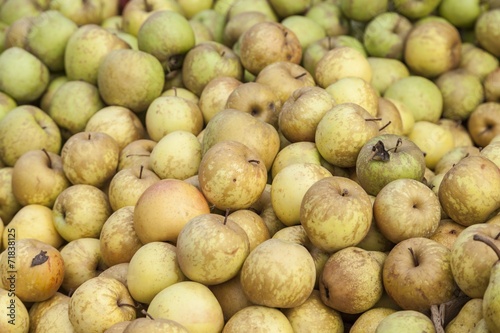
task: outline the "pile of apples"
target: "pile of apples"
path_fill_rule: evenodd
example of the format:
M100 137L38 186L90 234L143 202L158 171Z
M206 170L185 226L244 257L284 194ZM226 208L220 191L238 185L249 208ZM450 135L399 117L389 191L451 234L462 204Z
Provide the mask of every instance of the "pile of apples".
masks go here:
M51 0L0 0L0 245L0 332L201 332L331 332L335 333L500 332L500 2L493 0Z

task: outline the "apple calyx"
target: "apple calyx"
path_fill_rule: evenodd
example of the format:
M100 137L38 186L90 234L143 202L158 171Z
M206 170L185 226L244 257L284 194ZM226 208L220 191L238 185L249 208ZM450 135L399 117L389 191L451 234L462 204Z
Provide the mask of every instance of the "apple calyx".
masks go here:
M48 159L48 167L51 168L52 168L52 161L49 154L45 148L42 148L42 153L43 151Z
M413 249L413 248L409 247L411 248L408 248L408 249L412 256L415 268L419 266L419 262L417 257Z
M124 303L119 303L121 302L117 301L117 305L118 307L127 306L135 309L139 308L134 304Z
M500 236L500 232L495 238L488 237L480 234L476 234L473 236L473 240L482 242L489 246L495 253L500 261L500 250L493 241L493 239L497 240Z
M390 160L390 156L383 143L380 139L372 148L372 153L369 159L371 160L378 161L386 162Z
M349 195L349 193L348 189L344 188L343 188L341 192L341 196L344 197L348 195Z

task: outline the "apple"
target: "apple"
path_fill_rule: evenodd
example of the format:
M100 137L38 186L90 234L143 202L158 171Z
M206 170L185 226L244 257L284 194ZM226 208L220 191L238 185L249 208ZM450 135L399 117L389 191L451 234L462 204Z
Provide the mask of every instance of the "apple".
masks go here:
M492 140L487 146L482 149L481 148L480 155L481 155L487 158L493 162L500 168L500 155L499 153L500 141L494 141Z
M272 179L284 168L289 165L297 163L312 163L317 165L322 166L328 169L326 163L320 154L314 142L304 141L300 141L298 142L290 143L289 145L280 150L275 159L272 166L271 173ZM332 174L334 173L332 169Z
M379 97L377 92L370 83L358 77L344 77L327 86L325 89L333 98L337 104L350 103L354 103L365 109L370 115L374 117L377 115L379 106Z
M104 1L102 0L97 0L81 3L68 0L57 0L50 2L49 8L59 11L79 25L92 24L100 24L105 19L113 16L118 15L118 8L119 0Z
M12 173L12 190L14 195L19 203L24 206L31 204L37 204L52 207L57 196L65 189L70 186L70 182L66 177L63 170L61 157L57 154L43 150L32 150L21 155L14 165Z
M16 102L13 98L6 94L2 92L0 92L0 120L10 111L16 107L18 106Z
M272 125L277 128L278 122L278 115L280 114L281 106L281 101L271 87L257 82L246 82L236 87L227 98L227 101L224 108L235 109L249 113L253 116ZM250 100L248 97L252 96Z
M223 330L224 333L242 333L247 332L249 328L254 331L275 332L291 333L295 332L291 323L281 310L275 308L257 305L251 305L244 308L234 314L226 323Z
M500 94L498 84L500 70L495 69L488 74L486 76L483 81L484 89L484 93L486 102L498 102Z
M262 22L254 25L241 36L241 47L240 56L243 67L256 76L263 68L272 63L279 61L286 61L299 64L302 56L302 50L300 41L295 33L280 23L274 22Z
M120 148L117 143L112 137L105 133L101 132L78 132L70 137L64 144L61 151L61 157L63 170L69 181L73 184L85 184L97 187L101 187L115 175L118 164Z
M497 35L496 28L498 21L500 18L500 8L495 8L484 12L479 15L474 26L474 32L478 42L481 47L492 54L497 57L500 56L500 45L496 37Z
M24 49L26 48L27 41L26 38L28 32L33 26L34 16L27 16L19 18L12 23L5 32L4 50L13 47L18 47Z
M6 1L3 1L2 6L0 12L0 20L8 24L11 24L17 20L24 17L34 17L48 9L49 5L48 1L41 1L35 2L31 0L10 0Z
M427 16L433 12L438 6L441 0L426 0L422 1L418 0L395 0L393 5L396 11L409 18L410 19L418 19Z
M449 129L452 134L454 139L455 147L468 146L473 146L474 144L472 139L468 131L462 122L462 121L453 120L444 118L442 118L436 123L443 127Z
M223 40L224 44L231 48L238 41L241 35L250 28L257 23L268 21L270 20L268 16L265 13L257 11L246 11L235 15L230 18L226 23L224 27Z
M243 83L239 80L230 76L221 76L213 79L207 83L200 95L198 105L203 115L204 123L207 124L212 119L215 114L224 109L228 98L235 88Z
M450 219L441 219L437 228L433 235L428 238L442 244L451 250L453 247L453 245L460 234L466 227L459 224Z
M64 138L66 139L75 134L84 131L87 124L91 117L105 106L100 96L98 88L94 85L85 81L79 80L69 80L60 85L54 93L51 99L49 108L47 112L49 116L53 119L60 129Z
M271 237L278 231L286 227L286 225L281 222L276 215L273 208L271 198L271 184L266 184L266 186L260 197L258 201L253 204L249 209L253 210L262 218L268 229Z
M372 195L376 195L389 183L394 180L404 178L413 179L417 181L422 181L425 173L426 168L424 154L416 144L406 137L392 134L384 134L371 139L364 144L359 153L356 162L356 173L358 181L368 194Z
M69 80L82 80L91 84L96 85L98 76L98 69L105 56L113 50L124 49L131 49L127 43L111 32L95 24L86 24L78 28L71 36L67 42L64 57L64 70Z
M405 310L413 310L423 312L428 311L432 305L445 303L453 299L457 288L451 266L451 251L443 245L427 238L419 237L412 237L398 243L388 254L383 267L383 283L386 291L395 302Z
M274 9L272 5L267 1L261 0L257 0L251 3L251 4L244 0L218 0L219 3L214 4L214 10L230 19L235 16L243 12L253 11L257 11L266 14L266 15L270 21L277 22L278 18Z
M388 5L389 1L387 0L370 1L360 0L351 1L349 0L340 0L340 7L345 16L352 20L362 22L366 22L370 21L379 14L384 12L388 9Z
M328 2L315 2L317 3L312 3L308 10L306 11L305 16L313 20L323 27L325 31L327 36L338 36L347 35L349 31L349 27L348 20L344 15L338 3Z
M427 332L436 332L436 330L433 321L426 315L418 311L410 310L404 310L400 311L397 311L388 315L380 321L374 332L377 333L392 333L404 331L410 333Z
M354 103L342 103L335 106L323 115L317 126L315 134L315 140L318 150L323 158L331 164L341 167L355 167L357 157L361 149L366 142L377 135L379 130L379 126L373 117L365 108Z
M439 160L434 169L435 174L444 174L455 166L459 161L468 156L476 156L481 154L479 148L472 146L459 146L454 148L448 152Z
M55 248L59 248L63 243L63 238L59 235L54 226L52 214L52 209L38 204L29 204L21 208L12 219L3 229L2 238L2 249L5 250L7 248L10 236L14 233L17 240L21 239L30 238L43 242Z
M117 105L126 107L137 113L147 110L152 101L158 97L162 92L165 81L164 73L160 62L152 55L143 51L128 49L110 51L103 59L98 68L97 77L97 83L102 99L109 105ZM134 85L129 83L134 81Z
M195 44L196 45L200 43L210 41L214 41L214 37L210 28L199 20L189 20L188 22L194 34Z
M83 283L83 284L76 289L71 298L68 310L69 318L76 333L97 331L102 332L116 323L121 321L132 320L136 318L135 305L127 289L122 283L115 279L104 277L95 277ZM106 312L106 316L101 315Z
M53 216L56 229L61 236L67 241L69 241L84 237L98 238L103 224L108 218L112 212L107 195L101 190L91 185L81 184L73 185L62 191L56 199L53 208ZM90 208L92 211L92 215L87 214Z
M70 296L77 288L86 281L99 275L100 272L105 269L100 250L100 243L99 239L82 237L69 242L61 248L60 252L63 259L64 259L65 271L64 279L61 286Z
M258 245L248 256L241 269L241 282L244 293L252 303L269 307L286 308L292 308L305 302L314 288L316 277L316 273L314 261L310 253L303 246L296 243L278 239L270 239Z
M462 43L462 49L459 68L463 68L472 73L478 76L481 81L484 81L488 74L489 74L497 69L499 61L495 56L479 47L475 46L474 44L468 43Z
M467 126L469 133L475 144L481 147L487 146L493 138L500 133L499 119L498 116L500 113L500 104L493 102L486 102L479 105L471 114L467 122Z
M243 68L239 57L228 47L220 43L213 41L209 41L193 46L187 53L184 59L182 70L182 80L184 85L195 94L199 96L207 84L213 79L220 76L228 76L233 77L238 80L242 80L243 76Z
M4 332L9 333L20 332L25 333L29 332L30 324L30 320L29 316L28 311L25 305L21 300L10 287L0 288L0 304L4 310L4 318L0 322L0 329Z
M157 294L166 288L181 281L185 280L185 276L179 267L178 254L178 250L174 245L163 242L151 242L140 247L135 253L130 260L127 276L127 285L131 295L138 302L149 304Z
M133 141L142 139L146 139L146 131L139 117L129 109L119 106L107 106L100 109L89 118L84 129L85 132L103 132L113 137L118 144L120 150Z
M257 153L243 143L236 141L228 141L218 142L204 152L198 171L198 176L201 190L208 201L220 209L238 209L247 208L258 200L266 185L267 181L267 170L264 162Z
M247 113L233 109L225 109L218 112L205 127L202 142L202 156L214 145L222 141L237 141L242 143L255 152L263 162L267 170L269 171L276 156L280 148L280 142L279 135L275 127L254 117ZM261 142L266 142L265 146Z
M262 217L252 210L248 209L240 209L233 212L228 215L228 218L243 229L247 235L249 242L249 251L251 251L258 245L264 241L270 238L269 230L266 225Z
M363 42L367 52L370 56L384 58L402 60L404 52L404 47L406 39L413 26L410 20L404 16L396 12L383 12L374 17L366 26L363 38Z
M373 75L372 76L371 84L376 91L382 96L390 85L396 81L402 78L407 77L410 75L409 71L406 65L401 61L397 59L387 58L372 57L368 57L367 59L371 67Z
M240 310L249 306L253 305L244 294L241 284L239 272L236 276L229 280L219 284L213 285L208 286L217 299L220 305L223 312L225 322L227 322L234 314Z
M181 180L169 179L165 179L159 181L147 188L138 200L135 206L134 215L134 228L140 240L144 244L155 241L169 241L175 243L179 233L187 222L196 216L203 214L210 213L209 205L202 192L193 185Z
M351 333L375 332L376 329L381 320L389 315L396 312L396 310L390 308L378 307L373 307L372 309L368 310L363 313L356 319L351 327L350 332Z
M315 86L314 77L306 70L301 66L292 62L286 61L278 61L268 65L262 69L256 77L254 81L271 87L281 101L282 106L287 101L294 91L303 87L310 87Z
M462 28L469 28L473 27L477 19L483 11L483 5L479 1L473 0L464 1L448 0L442 0L438 8L440 16L446 19L452 24L457 27Z
M450 130L442 127L432 122L422 120L415 122L412 130L408 136L408 138L416 144L425 154L425 160L426 166L431 169L434 169L439 160L448 152L454 148L454 139Z
M56 123L44 112L40 108L30 105L20 105L9 112L0 122L0 158L5 165L10 166L14 166L15 162L26 152L32 150L45 148L49 152L58 154L61 148L62 141L60 131Z
M383 126L379 130L379 134L390 134L403 135L403 122L401 114L396 106L391 101L387 99L382 97L378 97L378 108L376 116L381 119L380 121Z
M43 94L40 99L40 107L43 111L48 112L54 94L60 86L69 80L66 75L60 74L62 75L52 75L52 76L48 85L47 88Z
M28 312L29 316L30 332L34 332L35 331L34 327L37 327L38 323L47 311L52 307L59 304L69 304L70 297L60 292L56 292L53 296L46 300L45 301L37 302L31 305Z
M203 128L203 115L200 109L196 103L185 99L179 96L160 96L153 100L147 109L145 117L145 125L150 138L155 141L159 142L166 135L175 131L187 131L197 136Z
M140 139L131 142L128 145L121 149L119 156L118 171L122 170L126 168L132 168L136 166L145 168L151 170L150 159L150 155L153 149L157 142L149 139Z
M98 276L108 277L113 278L121 282L126 286L128 286L127 278L129 266L129 262L124 262L126 263L122 263L114 265L104 269L103 271L98 274Z
M380 231L387 239L396 244L406 239L418 237L424 237L428 238L435 233L439 225L441 218L441 208L439 200L437 196L431 189L421 182L413 179L402 178L392 181L383 187L376 196L373 207L373 211L375 222Z
M411 131L413 128L415 121L414 116L411 110L403 103L401 101L385 97L381 97L394 105L398 111L400 115L402 123L402 134L407 136Z
M298 39L303 50L304 49L313 42L321 39L326 37L326 32L324 28L319 24L311 18L303 15L290 15L283 19L281 22L282 25L294 32Z
M439 198L442 206L447 215L456 222L466 227L471 225L485 222L492 217L497 214L500 208L500 169L491 161L483 156L469 156L462 159L446 173L439 187ZM489 181L484 184L484 177L487 177Z
M366 192L355 182L347 178L333 176L324 178L316 182L309 187L303 196L300 207L300 222L312 244L324 251L330 252L334 252L346 247L353 246L362 241L368 232L372 221L372 204ZM337 197L335 201L323 200L327 197ZM323 214L324 211L328 211L328 214ZM331 236L325 237L326 233ZM352 206L356 208L351 211ZM351 213L347 214L348 209ZM331 233L335 230L335 234Z
M139 30L137 36L138 46L139 50L150 54L156 57L162 65L164 70L167 72L181 68L184 56L189 50L195 46L195 35L186 17L176 11L168 10L160 10L153 13L144 21Z
M216 298L207 286L197 282L191 281L182 281L165 288L156 295L148 306L147 311L153 318L163 318L175 321L184 326L189 332L196 333L214 333L223 331L224 321L222 310Z
M123 333L138 333L147 331L152 333L157 332L164 332L166 331L174 333L188 333L189 331L182 325L172 320L161 318L155 319L151 319L147 317L137 318L130 322L123 331Z
M2 204L0 207L0 219L3 220L3 224L8 224L15 215L23 206L18 202L13 193L12 184L12 179L13 167L2 167L0 170L0 201Z
M9 237L5 253L0 257L1 279L3 286L8 287L10 292L12 289L16 296L23 302L35 302L47 300L54 295L62 284L65 273L65 268L63 258L59 251L52 246L38 240L29 238L13 240Z
M69 307L69 303L59 303L54 305L45 311L43 315L38 322L36 326L36 331L41 333L46 332L51 332L56 331L63 332L74 332L73 327L69 319L68 311Z

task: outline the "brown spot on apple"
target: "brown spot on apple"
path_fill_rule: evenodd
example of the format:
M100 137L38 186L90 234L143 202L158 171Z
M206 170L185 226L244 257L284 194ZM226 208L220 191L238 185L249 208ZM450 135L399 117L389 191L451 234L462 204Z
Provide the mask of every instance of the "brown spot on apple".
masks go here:
M46 262L49 258L46 254L47 254L47 251L41 250L40 253L35 256L32 260L30 268L31 267L32 267L40 265Z

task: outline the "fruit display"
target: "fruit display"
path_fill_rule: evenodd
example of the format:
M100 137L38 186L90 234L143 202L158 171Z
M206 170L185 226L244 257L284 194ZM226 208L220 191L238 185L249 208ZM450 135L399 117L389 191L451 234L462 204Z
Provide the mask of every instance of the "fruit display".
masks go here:
M265 332L402 333L500 332L500 0L0 0L0 332L39 333L65 332L88 333L180 332L201 333Z

